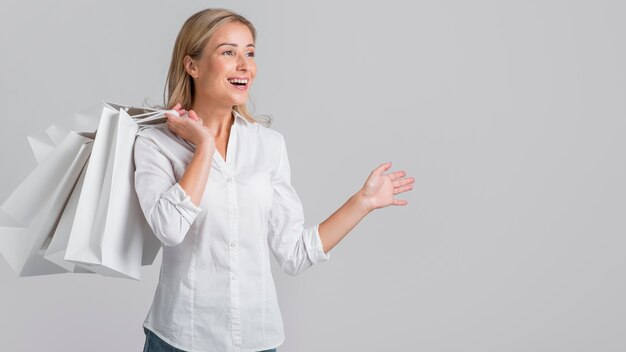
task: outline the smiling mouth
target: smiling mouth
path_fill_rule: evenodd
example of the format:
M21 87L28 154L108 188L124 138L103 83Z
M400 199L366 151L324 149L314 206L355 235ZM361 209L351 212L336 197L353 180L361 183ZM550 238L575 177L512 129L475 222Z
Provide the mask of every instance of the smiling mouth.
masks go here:
M229 83L237 87L246 87L248 84L249 80L247 79L228 79Z

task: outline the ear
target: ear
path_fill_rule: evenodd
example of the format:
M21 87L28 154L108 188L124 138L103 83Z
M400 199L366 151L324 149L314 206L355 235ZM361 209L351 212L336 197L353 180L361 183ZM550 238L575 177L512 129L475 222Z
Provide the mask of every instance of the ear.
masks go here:
M186 55L183 59L183 65L185 70L191 77L196 78L198 77L198 70L195 61L188 55Z

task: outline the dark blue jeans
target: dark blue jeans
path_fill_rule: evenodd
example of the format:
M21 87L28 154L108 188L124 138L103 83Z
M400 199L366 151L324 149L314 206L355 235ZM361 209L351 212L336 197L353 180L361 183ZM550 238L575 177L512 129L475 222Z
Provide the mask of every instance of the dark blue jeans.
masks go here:
M144 327L143 328L144 332L146 335L146 339L144 347L143 352L186 352L176 348L170 345L164 341L155 334L150 330ZM259 351L262 352L277 352L276 348L271 350Z

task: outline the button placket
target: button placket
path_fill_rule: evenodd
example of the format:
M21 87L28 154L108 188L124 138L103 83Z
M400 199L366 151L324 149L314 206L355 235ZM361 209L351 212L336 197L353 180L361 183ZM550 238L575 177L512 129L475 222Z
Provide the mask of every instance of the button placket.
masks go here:
M240 302L240 295L238 275L239 267L238 234L237 203L237 195L235 183L232 174L232 166L228 161L225 166L225 170L224 174L228 198L229 210L229 238L230 270L231 304L231 322L233 341L236 347L241 345L242 340Z

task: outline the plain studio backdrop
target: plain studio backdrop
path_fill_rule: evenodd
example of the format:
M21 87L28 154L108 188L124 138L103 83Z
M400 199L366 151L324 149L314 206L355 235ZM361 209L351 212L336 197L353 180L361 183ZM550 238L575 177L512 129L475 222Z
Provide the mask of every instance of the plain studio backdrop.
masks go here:
M392 206L371 213L331 253L331 259L293 278L281 272L271 257L287 336L279 351L626 351L626 258L624 254L626 222L626 49L625 4L618 1L383 1L379 2L207 1L3 1L0 7L0 101L2 108L0 197L2 202L36 164L26 138L61 118L90 107L104 99L127 104L160 103L174 40L185 19L205 7L227 7L247 16L258 29L257 53L258 75L251 92L254 114L271 114L274 128L285 135L292 165L292 181L303 202L307 225L321 222L361 187L372 169L387 161L416 178L413 190L398 197L410 201L406 207ZM0 259L0 351L142 351L144 337L141 326L152 301L161 261L160 253L154 265L144 268L141 282L93 275L66 274L18 279L5 261Z

